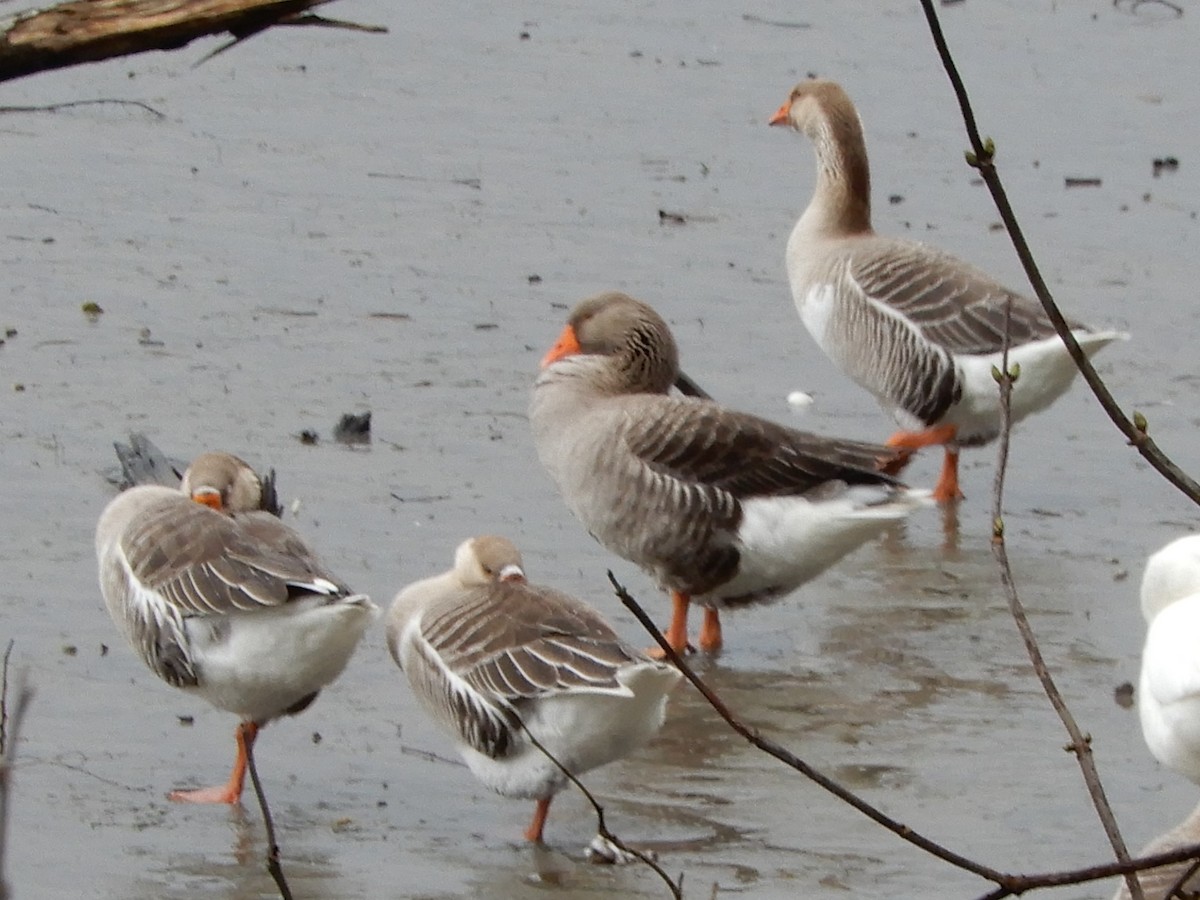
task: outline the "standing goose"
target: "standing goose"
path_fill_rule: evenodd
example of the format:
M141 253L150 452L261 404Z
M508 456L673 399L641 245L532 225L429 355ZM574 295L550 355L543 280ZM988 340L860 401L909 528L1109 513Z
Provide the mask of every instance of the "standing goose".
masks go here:
M184 474L181 489L155 485L134 486L110 501L97 524L96 541L100 584L109 613L140 658L163 680L240 716L235 763L227 785L169 794L176 801L237 803L241 795L248 753L261 726L282 715L300 713L340 674L378 609L365 595L354 594L319 562L302 538L268 512L261 512L262 484L244 461L225 453L206 453L197 458Z
M843 88L830 81L812 80L799 83L769 122L806 133L816 150L817 183L812 199L790 235L785 254L792 296L805 325L829 359L892 412L902 429L888 441L889 446L910 450L937 444L945 446L945 460L934 498L942 502L961 497L957 474L958 447L982 445L999 436L1001 403L991 369L1000 364L1007 302L1011 301L1011 361L1020 364L1020 376L1014 385L1011 411L1014 422L1045 408L1067 390L1076 373L1075 365L1040 305L1005 288L983 272L939 250L915 242L876 235L871 225L869 165L859 115ZM1098 332L1072 322L1072 333L1088 357L1114 340L1128 337L1117 331Z
M537 452L571 511L603 546L643 568L673 595L673 617L665 638L678 653L688 648L687 613L692 600L706 609L698 646L711 652L723 645L718 609L777 599L815 576L924 502L927 494L910 491L877 469L881 463L896 463L896 452L875 444L814 436L701 399L666 395L679 376L678 350L667 324L651 307L622 293L605 293L577 304L557 344L546 354L534 389L530 415Z
M526 582L520 553L508 539L483 535L463 542L457 549L453 569L405 587L395 598L387 623L387 644L422 706L455 740L468 767L487 787L503 795L537 800L535 812L524 837L541 844L551 799L568 782L564 773L529 740L531 735L576 776L622 757L649 741L663 723L667 695L681 677L678 670L652 660L622 642L597 612L571 596ZM612 848L593 842L593 848L612 856Z

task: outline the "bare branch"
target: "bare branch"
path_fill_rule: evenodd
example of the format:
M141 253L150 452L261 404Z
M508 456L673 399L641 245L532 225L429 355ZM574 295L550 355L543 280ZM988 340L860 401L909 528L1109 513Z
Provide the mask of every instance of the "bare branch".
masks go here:
M948 48L932 0L921 0L934 42L957 97L972 150L967 162L978 170L990 192L1036 295L1083 377L1111 420L1152 467L1194 502L1200 505L1200 485L1183 471L1160 450L1148 434L1144 417L1135 412L1132 418L1126 416L1078 344L1043 279L1021 230L994 165L994 144L981 139L967 93Z
M245 746L248 768L254 790L263 816L268 846L267 855L267 868L279 890L282 900L294 900L281 866L279 849L276 839L274 825L265 794L258 774L253 751L253 741L246 741Z
M597 818L599 836L610 842L619 849L634 856L655 871L667 886L675 900L682 900L682 875L679 883L673 882L670 877L649 854L627 845L607 828L603 807L578 777L560 761L535 737L522 720L518 719L525 734L532 744L556 766L583 794L593 808Z
M5 860L7 844L9 811L9 795L14 757L22 723L33 696L33 690L27 685L22 685L18 693L15 706L10 717L8 701L9 665L14 642L10 639L3 657L3 671L0 680L0 900L8 900L11 896L5 872Z

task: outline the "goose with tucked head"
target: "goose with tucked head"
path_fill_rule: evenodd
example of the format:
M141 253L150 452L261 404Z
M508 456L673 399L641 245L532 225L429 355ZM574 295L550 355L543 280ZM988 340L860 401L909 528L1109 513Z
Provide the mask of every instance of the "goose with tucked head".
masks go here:
M235 763L227 784L218 787L175 791L168 796L177 801L236 803L242 794L248 753L262 725L282 715L300 713L341 673L378 609L366 596L354 593L322 564L302 537L270 513L262 512L262 483L245 462L226 453L205 453L185 471L181 489L149 484L131 487L109 502L98 522L95 541L101 588L109 613L135 652L160 679L240 717Z

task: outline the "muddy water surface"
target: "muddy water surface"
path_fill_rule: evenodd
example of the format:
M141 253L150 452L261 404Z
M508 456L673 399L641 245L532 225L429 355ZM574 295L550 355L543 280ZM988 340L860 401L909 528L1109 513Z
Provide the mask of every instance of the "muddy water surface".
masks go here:
M861 106L872 154L878 229L938 242L1018 286L1024 282L989 199L962 162L961 120L915 3L427 5L340 3L331 14L389 25L387 37L298 28L265 34L193 70L206 46L45 75L2 88L6 106L106 96L142 100L164 115L114 105L2 117L0 325L17 329L0 350L0 483L4 483L0 631L38 694L22 733L7 867L17 897L270 898L259 812L170 805L167 789L224 777L234 722L157 682L119 641L96 588L91 542L114 438L136 428L179 456L221 447L278 470L289 517L348 581L385 604L402 584L445 567L463 536L497 530L522 544L531 576L592 599L634 641L646 640L605 587L608 566L661 618L666 606L642 574L598 548L565 511L535 461L524 415L531 379L568 306L590 292L619 286L657 305L674 324L689 371L723 401L820 431L880 439L891 424L814 349L789 302L782 246L812 187L812 155L801 138L765 126L793 83L810 71L842 80ZM1106 859L1103 835L1007 612L988 545L992 451L965 457L966 500L952 529L933 510L859 553L786 602L729 619L727 652L699 667L742 717L904 822L966 855L1007 871L1051 870ZM1135 333L1099 359L1118 397L1148 414L1157 439L1196 472L1195 285L1200 266L1198 21L1152 5L990 3L944 7L945 26L1045 275L1072 316ZM581 859L595 822L577 794L556 802L544 852L519 843L528 808L480 789L413 704L376 631L341 678L305 716L270 726L258 747L291 883L301 898L665 896L647 870L592 868ZM1113 688L1135 678L1142 628L1134 594L1145 554L1193 526L1195 511L1131 454L1082 388L1018 431L1006 515L1016 577L1053 671L1094 747L1121 824L1135 847L1185 816L1198 789L1153 762ZM680 691L659 741L589 778L619 835L654 846L691 897L974 897L988 886L914 850L731 735L692 691ZM341 412L373 411L373 444L350 450L326 439ZM931 484L939 462L931 456L909 470L913 483ZM1108 883L1058 891L1068 899L1109 895ZM796 388L816 397L802 416L783 401ZM1180 169L1153 177L1152 159L1171 155ZM1065 189L1065 177L1101 178L1100 187ZM307 427L325 436L316 447L295 439ZM79 309L90 300L105 310L92 322Z

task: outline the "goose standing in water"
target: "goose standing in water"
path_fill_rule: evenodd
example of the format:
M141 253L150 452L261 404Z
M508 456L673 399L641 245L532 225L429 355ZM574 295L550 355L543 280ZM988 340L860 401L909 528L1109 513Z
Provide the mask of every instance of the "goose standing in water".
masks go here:
M197 458L184 474L181 489L149 484L130 488L111 500L98 521L95 540L101 587L108 611L136 653L159 678L242 718L236 732L237 752L229 782L219 787L171 792L171 800L236 804L241 797L248 753L262 725L283 715L300 713L341 673L378 609L366 596L354 593L324 567L299 535L262 507L262 481L244 461L225 453L206 453Z
M457 549L453 569L410 585L397 595L387 621L387 640L392 656L404 672L419 702L439 725L452 736L469 768L487 787L503 795L536 800L535 813L524 837L540 844L552 797L568 783L561 769L532 743L530 735L575 776L620 758L646 743L663 723L667 695L681 677L678 669L653 661L621 641L596 611L567 594L527 582L518 548L503 537L481 536L464 541ZM609 858L620 857L606 842L596 841L592 848Z
M871 226L869 165L858 112L841 86L829 81L811 80L799 83L770 120L770 125L787 126L808 135L815 148L817 179L813 197L787 241L786 266L794 301L807 330L830 359L893 414L902 429L889 440L889 446L911 450L936 444L945 445L945 463L933 496L942 502L962 497L957 474L959 446L979 446L996 438L1000 430L1000 399L991 369L1000 365L1007 307L1011 303L1009 360L1020 365L1020 376L1014 384L1011 409L1013 422L1047 407L1069 388L1077 369L1040 304L1011 291L981 271L944 252L916 242L877 235ZM1072 333L1088 357L1125 334L1115 331L1097 331L1072 322Z
M622 293L605 293L577 304L557 344L545 355L533 394L530 415L537 452L571 511L603 546L643 568L673 595L673 616L665 637L678 653L688 648L687 614L691 601L706 608L698 646L713 652L723 645L719 609L779 599L927 501L928 493L908 490L878 468L900 462L897 452L880 445L811 435L701 399L667 396L679 376L678 349L666 323L651 307Z

